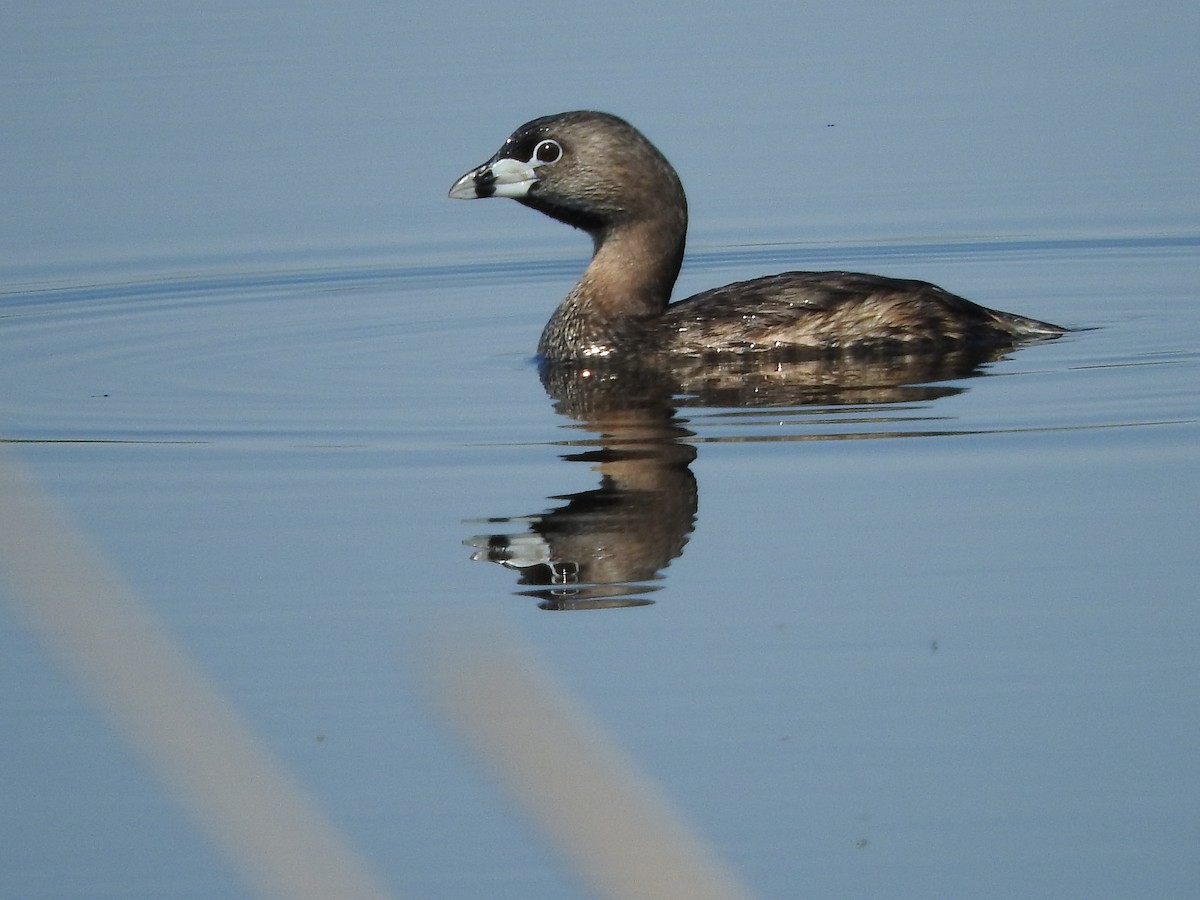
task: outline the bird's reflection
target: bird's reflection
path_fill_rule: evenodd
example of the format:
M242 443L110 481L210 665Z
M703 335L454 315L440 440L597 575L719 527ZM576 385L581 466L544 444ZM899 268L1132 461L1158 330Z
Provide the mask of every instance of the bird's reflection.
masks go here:
M581 430L592 436L569 442L582 449L563 455L564 460L589 464L601 475L598 488L552 499L567 502L543 514L515 519L491 520L513 525L520 521L528 527L526 532L483 535L470 541L478 549L473 558L497 562L521 572L520 584L543 586L525 593L540 598L542 608L568 609L645 605L651 602L637 595L652 592L660 571L681 552L692 529L697 506L696 481L689 467L697 452L686 440L692 435L673 414L671 384L657 374L624 367L588 368L543 368L543 381L559 412L579 421Z
M695 523L699 493L690 466L697 453L682 408L754 408L862 405L925 402L964 392L964 386L944 383L980 374L983 364L1002 358L1011 347L944 354L875 357L845 355L807 358L753 357L714 361L697 359L665 369L623 364L544 364L541 381L559 413L578 422L575 427L589 436L566 442L574 448L563 460L589 464L601 477L597 489L549 498L563 503L539 515L485 520L505 530L472 537L473 558L497 563L520 572L519 584L537 586L518 593L539 599L542 609L589 609L647 605L663 569L682 552Z

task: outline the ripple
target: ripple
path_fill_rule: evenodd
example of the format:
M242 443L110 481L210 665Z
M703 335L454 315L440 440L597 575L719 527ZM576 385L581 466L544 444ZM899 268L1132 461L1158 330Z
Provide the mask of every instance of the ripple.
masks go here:
M542 323L583 264L580 254L500 260L346 260L280 269L261 262L242 272L236 259L211 260L185 271L106 277L11 287L0 295L0 367L6 389L0 400L1 439L27 441L192 441L271 440L338 446L444 439L452 433L525 443L544 443L547 423L556 421L528 360ZM1081 285L1079 292L1038 302L1038 313L1098 328L985 365L975 377L913 383L902 391L860 402L848 395L835 404L816 396L801 403L754 402L739 383L721 403L720 385L707 384L705 399L679 397L680 413L701 441L764 441L996 432L1195 421L1194 380L1200 357L1163 315L1142 315L1137 302L1116 303L1131 257L1155 268L1166 285L1175 285L1177 311L1193 310L1191 277L1200 237L1189 235L1111 237L699 248L689 253L684 273L842 265L883 270L894 260L995 260L1033 281L1045 270L1047 283ZM1098 285L1110 299L1093 298Z

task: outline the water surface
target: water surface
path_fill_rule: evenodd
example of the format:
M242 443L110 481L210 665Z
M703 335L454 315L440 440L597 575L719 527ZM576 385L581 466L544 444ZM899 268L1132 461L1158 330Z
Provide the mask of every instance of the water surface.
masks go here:
M2 149L11 207L0 284L0 437L62 505L397 896L562 898L586 893L423 699L410 662L435 635L465 624L521 637L759 896L1188 897L1200 881L1197 842L1200 658L1196 547L1200 478L1195 127L1190 5L1152 18L1113 10L994 10L975 23L940 9L854 5L815 11L801 30L792 11L752 5L735 18L683 10L569 10L561 27L582 42L550 41L522 67L511 60L526 26L443 9L418 26L407 15L295 13L263 5L198 15L128 8L122 16L25 14L0 87L19 134ZM696 223L678 294L787 268L845 268L931 280L981 303L1072 326L1070 335L964 368L801 391L762 370L699 385L629 410L573 406L547 394L531 355L544 320L586 263L587 240L512 204L450 204L443 192L525 118L573 106L609 107L649 130L683 171ZM0 827L0 896L250 897L248 890L8 604L0 606L0 694L8 784ZM611 583L594 593L565 570L549 586L473 557L491 535L531 535L549 519ZM706 69L683 33L713 49Z

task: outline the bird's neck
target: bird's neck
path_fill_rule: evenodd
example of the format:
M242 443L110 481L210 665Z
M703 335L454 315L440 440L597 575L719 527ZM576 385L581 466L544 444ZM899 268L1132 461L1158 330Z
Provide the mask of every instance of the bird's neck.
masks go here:
M538 353L551 359L609 357L620 352L623 345L635 348L649 340L647 324L665 310L682 261L686 228L686 214L646 220L593 234L596 250L584 274L557 309L543 332Z
M599 314L611 317L642 317L659 314L666 308L682 262L685 240L686 220L680 222L678 216L664 216L617 227L607 232L594 235L595 247L593 258L572 294L576 300L593 308Z

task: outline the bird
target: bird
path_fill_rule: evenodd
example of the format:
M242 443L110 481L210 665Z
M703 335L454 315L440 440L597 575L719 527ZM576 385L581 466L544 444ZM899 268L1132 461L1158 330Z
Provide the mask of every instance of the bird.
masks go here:
M549 319L538 343L539 359L552 363L637 360L728 359L749 354L888 356L1002 347L1059 337L1068 330L1047 322L984 307L928 282L843 271L793 271L727 284L675 302L669 301L683 261L688 221L687 200L678 173L651 141L625 120L606 112L579 110L535 118L516 129L490 159L455 180L448 195L455 199L506 197L589 234L594 252L586 270Z

